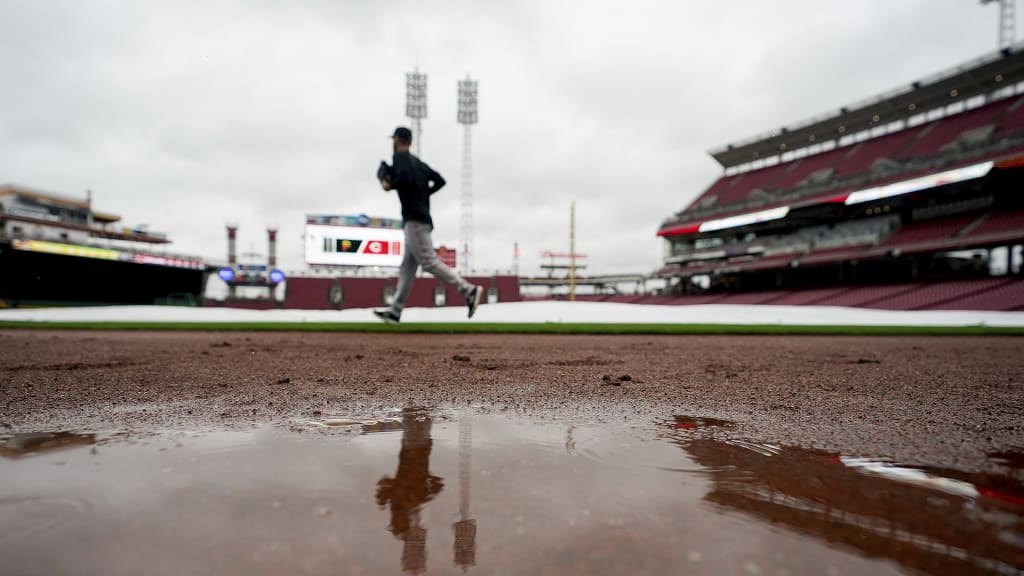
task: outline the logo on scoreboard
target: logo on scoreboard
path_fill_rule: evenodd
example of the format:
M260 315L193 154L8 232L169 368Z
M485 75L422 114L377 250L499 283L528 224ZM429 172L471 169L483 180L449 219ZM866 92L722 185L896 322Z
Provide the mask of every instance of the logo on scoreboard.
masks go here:
M401 242L396 241L376 240L368 240L365 248L364 253L378 255L401 255Z

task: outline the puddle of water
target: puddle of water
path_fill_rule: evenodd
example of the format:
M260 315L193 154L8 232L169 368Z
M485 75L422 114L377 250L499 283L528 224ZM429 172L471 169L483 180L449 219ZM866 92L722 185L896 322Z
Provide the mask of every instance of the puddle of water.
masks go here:
M60 433L0 438L0 554L8 571L19 574L340 573L348 574L451 573L639 574L891 574L896 573L1019 574L1024 568L1024 491L1013 479L899 466L895 463L715 438L728 422L706 418L681 417L644 426L545 424L496 416L406 410L390 419L326 417L245 431L160 434L140 442L129 436Z

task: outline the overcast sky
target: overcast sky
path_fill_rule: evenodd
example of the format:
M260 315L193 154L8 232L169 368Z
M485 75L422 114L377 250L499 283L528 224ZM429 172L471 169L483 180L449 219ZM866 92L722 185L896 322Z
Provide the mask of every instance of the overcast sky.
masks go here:
M476 268L509 271L518 241L522 273L539 273L541 250L568 250L570 201L577 202L577 251L589 254L587 272L647 272L659 267L663 247L655 235L661 221L696 197L722 172L707 150L849 104L996 50L998 9L973 0L737 1L505 1L211 0L0 0L0 181L82 198L92 189L95 209L122 215L126 225L144 224L173 238L172 251L226 261L225 222L239 224L240 251L266 252L265 227L279 226L279 259L286 270L304 269L302 235L306 213L360 214L399 217L398 197L382 192L373 177L379 159L390 159L390 131L405 120L405 73L417 67L428 76L428 117L424 122L421 156L451 182L433 201L435 244L457 244L463 131L456 121L457 81L468 74L479 81L479 124L473 128Z

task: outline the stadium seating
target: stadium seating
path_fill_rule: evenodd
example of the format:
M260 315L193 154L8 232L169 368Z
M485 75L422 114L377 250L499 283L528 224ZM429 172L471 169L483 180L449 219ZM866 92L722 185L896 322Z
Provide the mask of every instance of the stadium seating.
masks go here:
M886 135L851 146L848 155L836 166L834 177L839 178L859 174L870 170L876 161L882 158L895 159L899 154L920 131L922 127L918 126Z
M719 304L727 305L790 305L845 306L897 310L1024 310L1024 280L1018 276L932 282L920 282L867 286L847 286L802 290L784 290L741 293L712 293L700 295L672 296L651 296L634 299L636 304L686 305ZM596 295L587 297L579 295L578 300L599 301L607 296Z
M845 292L852 290L851 286L834 288L814 289L793 291L785 294L781 297L773 301L772 304L779 305L800 305L823 304Z
M917 310L928 309L946 302L960 301L971 296L983 293L1006 284L1007 280L1003 278L988 278L979 280L950 281L931 284L926 284L908 292L899 293L871 302L870 307L875 308L894 310Z
M716 294L694 295L688 296L681 296L668 303L671 305L690 305L713 304L725 298L727 294L718 293Z
M981 223L970 231L967 236L972 237L989 235L1015 231L1020 232L1024 235L1024 210L1019 210L1015 211L993 212L989 213Z
M705 207L737 205L737 209L742 208L742 203L750 199L754 190L762 190L769 194L798 189L807 182L808 177L822 170L832 169L832 173L826 176L815 196L827 197L838 193L836 187L829 188L829 183L836 183L845 191L855 184L863 186L863 179L853 182L857 176L869 173L879 159L887 158L901 164L917 159L934 157L967 132L991 125L996 138L1024 132L1024 97L1010 97L927 123L813 155L770 166L719 178L682 214ZM902 179L934 170L918 166L919 170L912 174L904 173L894 179ZM716 217L725 216L733 212L717 212ZM875 184L886 183L878 180Z
M912 144L899 155L903 158L930 156L936 154L959 137L964 132L990 124L994 124L997 118L1008 109L1015 100L1011 98L1002 100L934 121L921 130L920 135Z
M799 159L787 163L779 178L773 182L774 188L782 190L796 187L804 183L806 179L816 172L824 170L832 170L841 159L849 151L849 147L835 149ZM830 174L826 181L830 181L834 177Z
M731 187L727 192L719 193L718 205L724 205L746 200L755 189L770 190L775 188L774 184L782 175L787 168L787 164L780 164L744 173L733 177Z
M718 304L742 305L757 304L773 304L779 299L790 294L790 291L763 291L759 292L733 293L716 302Z
M973 221L978 218L978 214L968 214L910 223L904 226L884 240L880 245L885 246L903 246L944 240L949 238L964 228Z
M728 194L737 176L723 176L713 183L693 204L694 207L701 207L707 203L712 202L711 199L714 198L712 205L721 205L729 202L728 200L722 201L728 198Z
M834 247L823 249L814 250L805 256L799 258L800 264L831 262L855 258L869 246L867 243L857 245Z
M972 295L943 302L929 307L929 309L942 310L986 310L1019 311L1024 310L1024 279L1007 279L1006 283L992 289L977 292Z
M904 293L917 288L921 284L913 283L905 283L882 286L870 286L856 287L815 303L815 305L849 306L858 307L869 307L872 302Z
M1010 107L999 120L996 133L998 136L1007 135L1024 131L1024 97L1019 97L1013 102Z

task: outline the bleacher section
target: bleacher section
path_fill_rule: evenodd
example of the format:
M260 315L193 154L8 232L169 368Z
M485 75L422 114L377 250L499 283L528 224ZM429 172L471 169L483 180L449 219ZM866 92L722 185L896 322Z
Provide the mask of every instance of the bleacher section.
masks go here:
M1015 101L999 120L996 132L996 136L1006 136L1024 130L1024 96Z
M631 299L636 304L687 305L721 304L726 305L746 304L763 305L808 305L857 307L896 310L972 310L1024 311L1024 279L1019 276L1000 277L950 281L905 283L876 286L852 286L805 290L786 290L737 293L722 293L671 297L665 296L650 296ZM585 299L593 301L603 301L608 296L593 296ZM576 300L584 300L579 295Z
M986 290L980 290L971 294L966 294L959 298L930 306L924 309L947 310L1003 310L1024 311L1024 280L1019 279L1015 281L1010 281L995 288Z
M693 202L661 223L657 233L666 246L658 276L680 293L706 292L660 303L675 304L808 304L907 309L970 306L1009 310L1024 306L1019 276L992 280L987 272L1001 269L1017 276L1024 229L1024 94L1024 42L886 93L708 151L725 172Z
M771 303L777 305L807 305L825 301L851 289L850 287L839 287L835 288L814 289L794 291L784 294L779 298L772 301Z
M926 220L905 225L882 242L881 246L907 246L917 244L944 240L950 238L979 217L976 213L951 217Z
M922 130L919 137L906 149L900 155L901 159L929 156L940 153L944 147L951 145L959 136L969 131L990 125L994 128L997 120L1016 100L1012 98L1008 98L932 122Z
M912 140L922 129L918 126L882 136L871 140L859 143L851 147L849 153L835 168L834 177L839 178L869 171L879 159L887 158L891 159L896 157Z
M787 189L804 184L807 179L817 172L822 171L827 171L823 181L828 181L832 176L832 172L837 162L849 152L849 147L844 147L802 158L786 164L786 168L779 179L773 183L776 189Z
M995 234L1000 234L1005 232L1024 231L1024 211L1018 209L1017 211L995 212L988 214L982 222L968 233L967 236L983 236Z
M906 292L888 295L871 303L870 307L874 308L894 310L916 310L929 309L947 302L954 303L962 301L964 297L979 295L1007 284L1007 280L1004 277L978 280L941 282L937 284L930 284L916 285L913 289Z
M921 159L929 159L946 152L963 136L979 130L986 132L978 136L988 142L1013 134L1024 133L1024 97L1011 97L933 121L812 155L741 173L722 176L685 210L675 217L680 224L687 219L687 213L714 206L722 216L731 212L722 210L723 206L735 205L739 210L746 201L753 199L752 192L762 190L768 199L774 194L799 190L804 186L813 185L812 193L837 193L840 188L847 189L850 183L862 185L882 177L892 179L888 172L872 173L872 168L882 159L889 159L896 168L905 172L896 178L905 178L927 172L925 165L920 164ZM807 181L815 173L820 173L816 181Z

